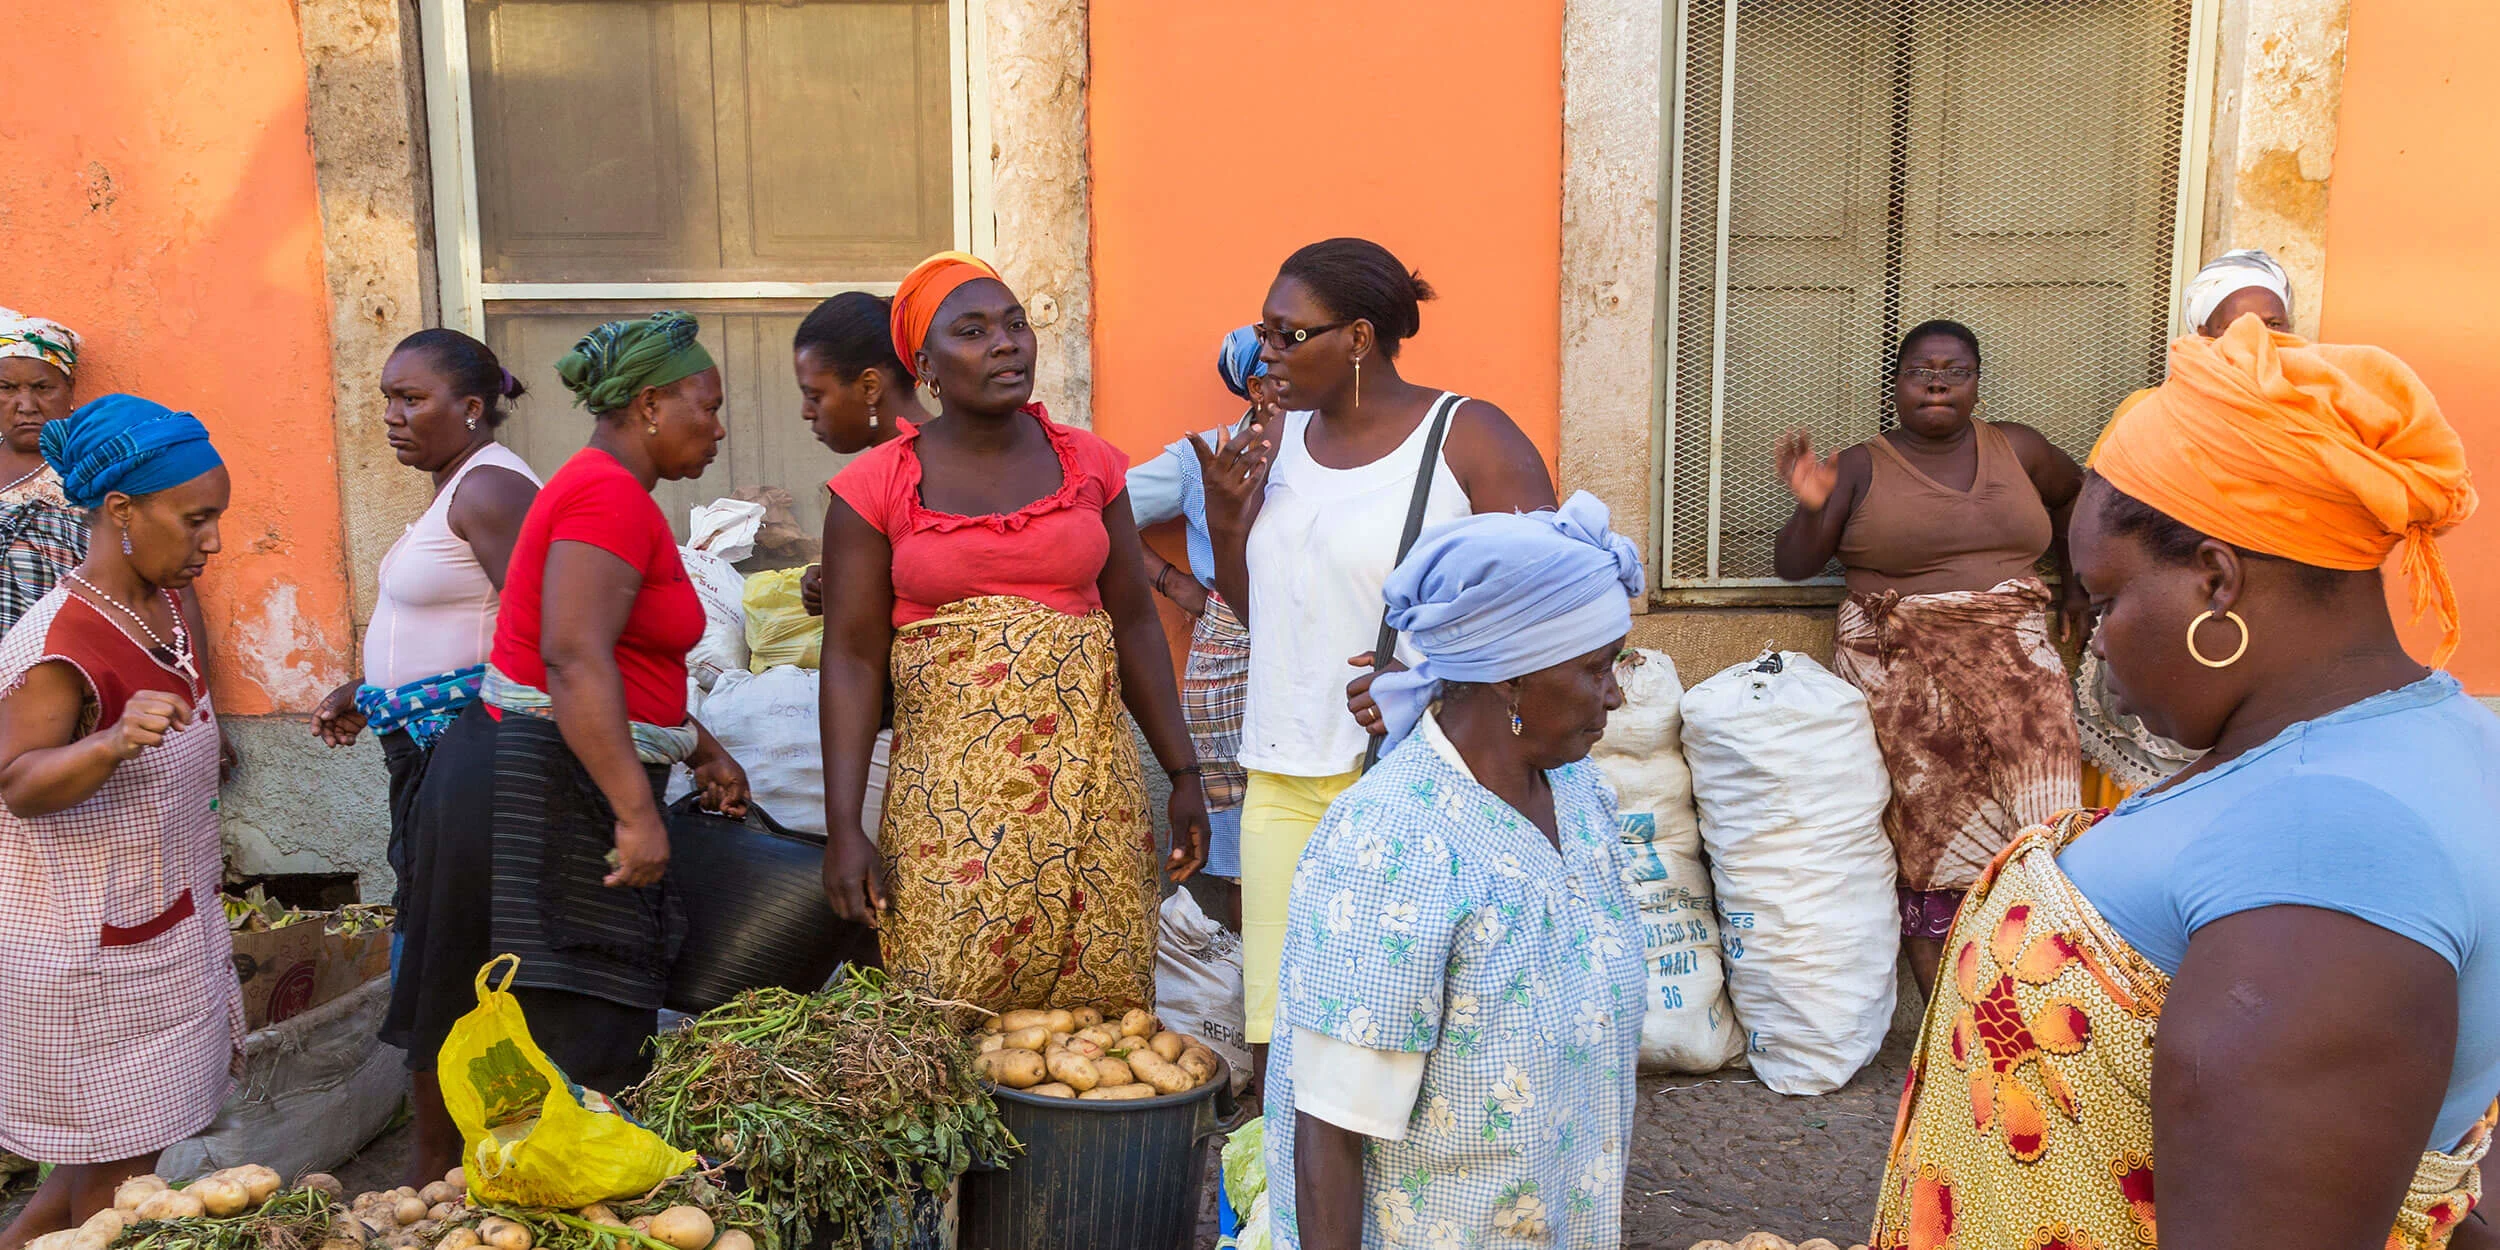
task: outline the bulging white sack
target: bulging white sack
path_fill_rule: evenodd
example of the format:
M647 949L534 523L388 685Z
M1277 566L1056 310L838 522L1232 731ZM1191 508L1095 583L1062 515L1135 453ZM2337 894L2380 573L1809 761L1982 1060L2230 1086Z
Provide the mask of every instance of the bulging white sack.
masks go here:
M1780 651L1728 669L1694 687L1683 699L1683 739L1721 920L1730 999L1745 1030L1751 1067L1768 1087L1785 1094L1820 1094L1841 1087L1880 1050L1893 1015L1899 938L1895 859L1880 822L1891 789L1862 694L1804 654Z
M752 800L785 829L825 836L826 793L819 733L819 671L781 664L758 674L740 670L723 673L702 701L700 720L746 773ZM863 828L873 841L877 836L885 791L890 732L880 732L872 754L863 807ZM691 788L685 769L677 768L668 794L671 801Z
M746 639L743 602L745 579L728 560L706 551L681 546L681 560L703 606L706 621L702 636L686 658L691 679L705 691L710 691L723 673L747 670L750 654Z
M1716 1071L1742 1056L1743 1037L1727 997L1719 931L1683 747L1682 687L1671 659L1659 651L1641 649L1619 661L1616 670L1625 704L1609 715L1606 733L1591 753L1617 791L1621 834L1629 861L1627 884L1640 913L1647 973L1638 1062L1643 1070L1694 1073Z

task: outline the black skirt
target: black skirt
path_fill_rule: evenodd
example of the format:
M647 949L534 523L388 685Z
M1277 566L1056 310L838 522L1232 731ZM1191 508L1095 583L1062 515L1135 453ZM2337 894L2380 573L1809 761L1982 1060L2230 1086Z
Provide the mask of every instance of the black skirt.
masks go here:
M431 748L418 746L410 735L402 729L376 736L384 754L389 783L388 798L389 830L386 858L397 883L393 905L404 909L407 897L406 883L408 876L407 841L414 823L415 803L431 753Z
M614 810L572 753L552 721L512 713L498 721L474 704L436 744L411 814L401 968L382 1040L409 1050L409 1068L428 1072L454 1023L476 1007L475 977L487 961L507 952L521 958L514 984L536 1042L575 1082L612 1091L638 1078L643 1042L653 1034L668 972L686 935L684 908L669 880L649 888L613 889L603 884L614 839ZM657 803L667 770L654 765L645 769Z

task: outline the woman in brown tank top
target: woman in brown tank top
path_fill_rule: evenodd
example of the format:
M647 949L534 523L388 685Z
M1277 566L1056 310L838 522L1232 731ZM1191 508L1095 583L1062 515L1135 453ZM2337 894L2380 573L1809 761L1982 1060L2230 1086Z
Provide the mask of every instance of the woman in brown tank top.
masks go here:
M2030 426L1974 420L1981 360L1976 336L1957 322L1930 320L1903 336L1893 363L1895 427L1828 460L1817 458L1804 431L1790 432L1778 445L1778 471L1800 503L1777 539L1777 571L1789 581L1815 577L1838 557L1850 594L1839 610L1836 670L1866 694L1894 790L1883 820L1898 857L1904 940L1923 989L1932 989L1945 935L1964 892L2016 832L2076 803L2080 763L2071 689L2049 633L2050 589L2034 570L2044 555L2053 558L2064 590L2059 629L2080 636L2083 603L2066 563L2065 522L2082 480L2077 464Z

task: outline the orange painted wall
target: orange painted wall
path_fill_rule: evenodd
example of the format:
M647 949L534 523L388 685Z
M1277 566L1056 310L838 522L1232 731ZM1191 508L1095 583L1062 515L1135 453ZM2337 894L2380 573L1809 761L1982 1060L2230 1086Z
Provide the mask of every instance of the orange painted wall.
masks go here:
M1266 0L1252 9L1164 0L1092 0L1090 25L1092 202L1095 292L1095 429L1140 458L1182 433L1238 416L1239 406L1216 380L1212 361L1222 333L1254 319L1279 264L1297 246L1336 234L1379 241L1434 284L1442 297L1424 308L1422 332L1400 356L1405 376L1501 404L1552 459L1558 438L1562 0L1511 0L1456 9L1430 0Z
M2483 500L2483 512L2447 537L2442 548L2462 599L2467 641L2450 667L2477 694L2500 694L2500 351L2500 309L2491 298L2500 288L2500 240L2493 237L2494 205L2500 205L2500 150L2492 120L2500 111L2500 9L2483 0L2352 0L2341 116L2330 192L2323 339L2378 344L2398 353L2422 375L2463 437ZM2426 624L2407 631L2415 654L2424 656L2436 635ZM2408 589L2391 565L2391 594L2409 610Z
M0 304L61 320L85 337L78 398L128 390L198 414L211 429L237 485L223 545L202 586L214 648L215 698L228 714L304 711L347 675L352 642L332 413L330 347L320 216L307 130L306 78L291 0L225 0L211 5L167 5L134 0L80 0L10 24L10 65L0 83Z

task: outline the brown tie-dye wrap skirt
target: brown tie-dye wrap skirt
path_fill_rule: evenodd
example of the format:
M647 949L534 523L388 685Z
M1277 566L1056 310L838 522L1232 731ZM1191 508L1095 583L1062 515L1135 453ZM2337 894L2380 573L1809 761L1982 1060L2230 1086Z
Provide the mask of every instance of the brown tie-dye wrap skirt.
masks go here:
M1901 887L1917 891L1965 890L2020 831L2075 805L2080 783L2080 757L2071 686L2048 632L2049 590L2038 578L2007 580L1988 591L1901 596L1895 592L1853 594L1839 609L1835 670L1866 695L1894 792L1883 822L1897 853Z

